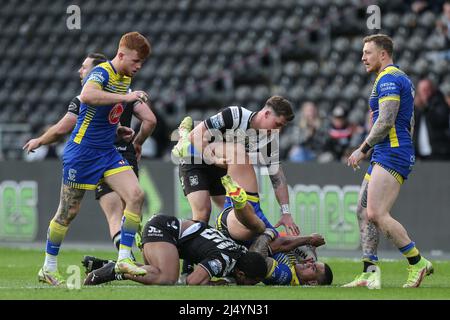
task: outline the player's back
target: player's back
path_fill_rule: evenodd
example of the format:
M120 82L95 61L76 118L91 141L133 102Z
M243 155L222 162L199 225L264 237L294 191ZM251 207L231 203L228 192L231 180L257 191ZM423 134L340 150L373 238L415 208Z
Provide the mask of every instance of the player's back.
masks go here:
M116 129L126 104L120 103L113 105L91 106L82 102L80 106L80 112L75 129L72 133L70 141L79 144L93 148L98 148L103 149L112 147L114 143L116 135ZM131 78L118 73L109 60L96 66L88 75L83 85L89 83L93 83L105 92L120 94L127 94L131 82Z
M373 124L378 119L379 113L379 103L390 100L395 101L399 101L400 104L394 127L390 131L388 135L385 139L375 146L375 148L383 148L385 147L394 148L406 146L407 147L412 147L412 143L411 128L413 123L414 99L414 87L408 76L396 66L389 64L383 71L379 73L375 81L369 101L370 107L373 113Z

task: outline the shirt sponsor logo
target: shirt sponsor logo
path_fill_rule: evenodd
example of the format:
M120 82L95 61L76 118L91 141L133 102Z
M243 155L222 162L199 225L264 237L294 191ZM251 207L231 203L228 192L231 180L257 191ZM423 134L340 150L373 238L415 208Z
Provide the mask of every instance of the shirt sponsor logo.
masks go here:
M105 81L105 79L102 73L103 72L98 71L94 71L89 75L89 79L88 77L87 81L92 81L97 82L101 84Z
M225 126L224 121L222 114L218 114L211 117L211 123L214 129L219 129Z
M219 259L215 259L210 261L209 260L208 264L211 270L214 275L218 275L222 269L222 264Z
M152 236L163 237L162 231L161 230L154 227L155 226L150 226L148 229L147 234L148 236Z
M108 117L110 124L116 125L120 120L120 117L122 114L124 110L123 106L120 102L119 104L116 104L111 110Z

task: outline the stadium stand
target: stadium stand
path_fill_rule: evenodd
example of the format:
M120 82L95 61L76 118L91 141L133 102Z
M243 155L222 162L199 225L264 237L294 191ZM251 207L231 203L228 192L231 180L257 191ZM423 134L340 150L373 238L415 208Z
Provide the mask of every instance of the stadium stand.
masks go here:
M25 1L3 0L0 15L0 70L3 77L0 88L0 159L22 159L21 147L26 140L62 116L68 103L80 90L77 71L85 54L96 51L105 53L112 58L115 53L115 46L122 33L135 30L149 36L153 46L153 54L135 79L133 87L150 92L154 107L167 124L168 131L160 136L166 138L186 113L192 113L198 120L226 105L242 105L254 110L271 95L280 94L290 99L298 109L304 101L312 101L318 106L321 114L327 114L337 105L344 106L348 112L362 116L354 117L363 126L367 99L372 82L360 63L362 39L369 31L385 33L393 37L396 45L395 60L415 81L426 76L434 80L442 87L450 86L448 47L434 26L442 13L431 8L416 13L408 2L397 0L378 1L382 14L382 29L370 31L366 26L368 1L346 0L246 0L138 0L131 3L127 0L81 1ZM70 30L66 27L67 7L77 3L81 9L81 30ZM286 134L295 134L296 130L286 130ZM283 145L285 151L291 146Z

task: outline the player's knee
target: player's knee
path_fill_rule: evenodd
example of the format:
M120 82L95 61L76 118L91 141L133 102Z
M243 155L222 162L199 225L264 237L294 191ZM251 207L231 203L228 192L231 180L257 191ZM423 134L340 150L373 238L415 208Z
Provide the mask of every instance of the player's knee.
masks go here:
M368 207L367 210L367 214L368 220L378 226L379 222L380 222L381 214L376 208L372 208Z
M129 199L128 199L131 203L141 205L143 204L145 195L141 188L137 187L130 190L129 197Z
M211 206L212 205L208 204L204 206L203 207L194 209L193 212L193 219L196 220L207 222L209 221L211 210Z

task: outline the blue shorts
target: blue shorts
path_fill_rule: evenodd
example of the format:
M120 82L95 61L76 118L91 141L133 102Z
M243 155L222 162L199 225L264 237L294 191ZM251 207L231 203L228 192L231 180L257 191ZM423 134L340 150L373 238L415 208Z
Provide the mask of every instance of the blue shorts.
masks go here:
M266 228L270 228L274 230L278 237L278 231L273 227L264 214L261 208L260 209L260 205L259 201L254 201L248 200L248 203L251 204L256 214L264 223L266 227ZM232 202L230 198L227 196L225 201L224 208L226 208L232 206Z
M404 179L405 181L411 172L415 162L415 155L413 145L395 148L387 147L375 147L371 160L371 164L367 170L366 179L368 176L370 177L373 165L377 164L384 168L390 173L402 184Z
M123 159L122 155L113 147L110 149L95 149L83 146L70 141L69 141L64 149L63 160L63 183L76 189L95 190L97 184L105 177L127 170L132 170L132 168L127 161Z

